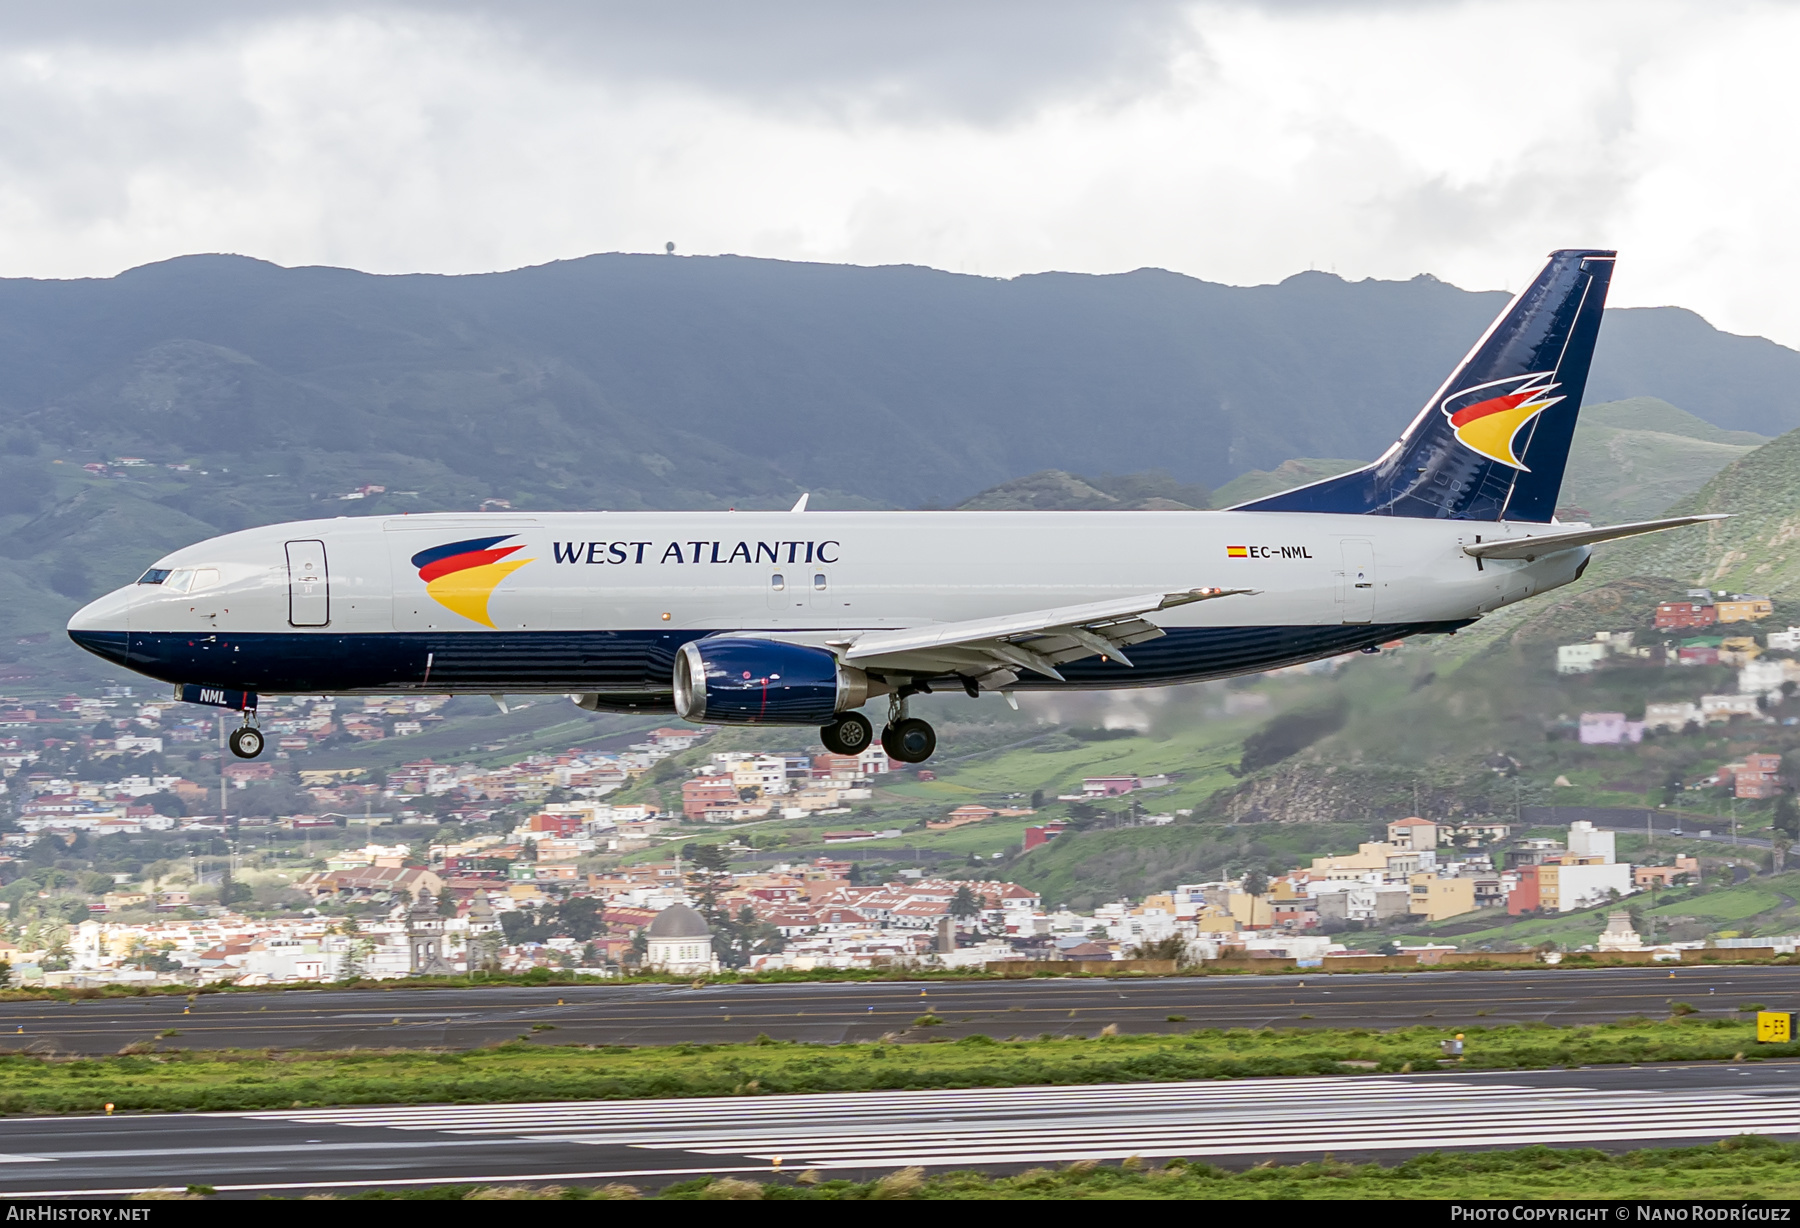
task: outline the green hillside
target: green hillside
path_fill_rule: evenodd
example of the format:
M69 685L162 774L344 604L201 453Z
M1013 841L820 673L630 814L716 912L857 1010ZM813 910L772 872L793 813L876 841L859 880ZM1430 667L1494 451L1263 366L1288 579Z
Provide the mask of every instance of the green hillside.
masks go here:
M1211 502L1209 492L1202 486L1177 481L1165 471L1083 478L1060 470L1045 470L992 487L958 504L956 510L1189 510L1207 508Z
M1695 492L1714 474L1768 441L1762 435L1720 429L1667 402L1646 397L1584 407L1579 419L1560 502L1566 510L1562 519L1585 519L1597 524L1651 518L1678 500Z
M1285 460L1273 470L1254 470L1241 474L1214 492L1215 507L1228 507L1268 496L1358 468L1367 462L1358 460L1311 458Z
M1732 462L1696 492L1667 508L1668 515L1716 512L1731 513L1731 520L1631 540L1599 549L1589 575L1591 585L1631 575L1676 576L1687 584L1770 595L1800 596L1800 446L1800 430L1779 437Z

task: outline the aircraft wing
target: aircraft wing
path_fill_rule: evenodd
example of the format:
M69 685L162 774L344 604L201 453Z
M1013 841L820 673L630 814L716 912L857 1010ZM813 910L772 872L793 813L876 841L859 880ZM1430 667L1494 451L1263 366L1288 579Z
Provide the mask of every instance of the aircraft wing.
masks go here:
M1003 616L868 633L832 646L839 648L842 659L861 668L931 674L958 673L969 679L979 679L993 689L1011 682L1023 668L1063 681L1057 665L1088 656L1106 656L1131 665L1124 648L1162 636L1165 632L1142 615L1204 600L1248 593L1254 590L1202 588L1172 593L1157 593Z
M1523 559L1529 561L1561 550L1728 518L1730 514L1703 514L1601 527L1591 527L1547 532L1522 538L1511 538L1465 545L1464 553L1480 559Z

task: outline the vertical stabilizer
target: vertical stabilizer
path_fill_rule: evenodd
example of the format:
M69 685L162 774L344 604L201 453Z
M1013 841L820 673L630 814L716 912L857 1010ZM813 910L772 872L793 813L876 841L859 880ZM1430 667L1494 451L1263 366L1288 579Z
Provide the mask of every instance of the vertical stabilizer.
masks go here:
M1391 448L1376 462L1359 470L1242 505L1235 510L1375 514L1430 518L1547 522L1552 519L1596 341L1615 255L1611 250L1554 251L1540 274L1509 304Z

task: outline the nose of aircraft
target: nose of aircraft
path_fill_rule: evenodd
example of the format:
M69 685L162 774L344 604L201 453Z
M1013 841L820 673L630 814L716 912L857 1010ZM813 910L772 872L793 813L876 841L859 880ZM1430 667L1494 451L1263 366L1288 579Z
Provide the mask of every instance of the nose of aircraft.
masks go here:
M129 613L135 586L127 586L102 596L76 612L68 624L68 634L76 644L102 658L120 664L127 664Z

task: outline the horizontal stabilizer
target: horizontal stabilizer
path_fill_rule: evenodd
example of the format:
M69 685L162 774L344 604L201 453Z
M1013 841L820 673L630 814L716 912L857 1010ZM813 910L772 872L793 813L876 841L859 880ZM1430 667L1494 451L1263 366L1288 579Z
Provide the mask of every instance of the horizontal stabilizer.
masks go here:
M1466 545L1463 552L1479 559L1523 559L1528 561L1564 550L1701 523L1729 518L1729 514L1704 514L1622 524L1612 526L1579 528Z

